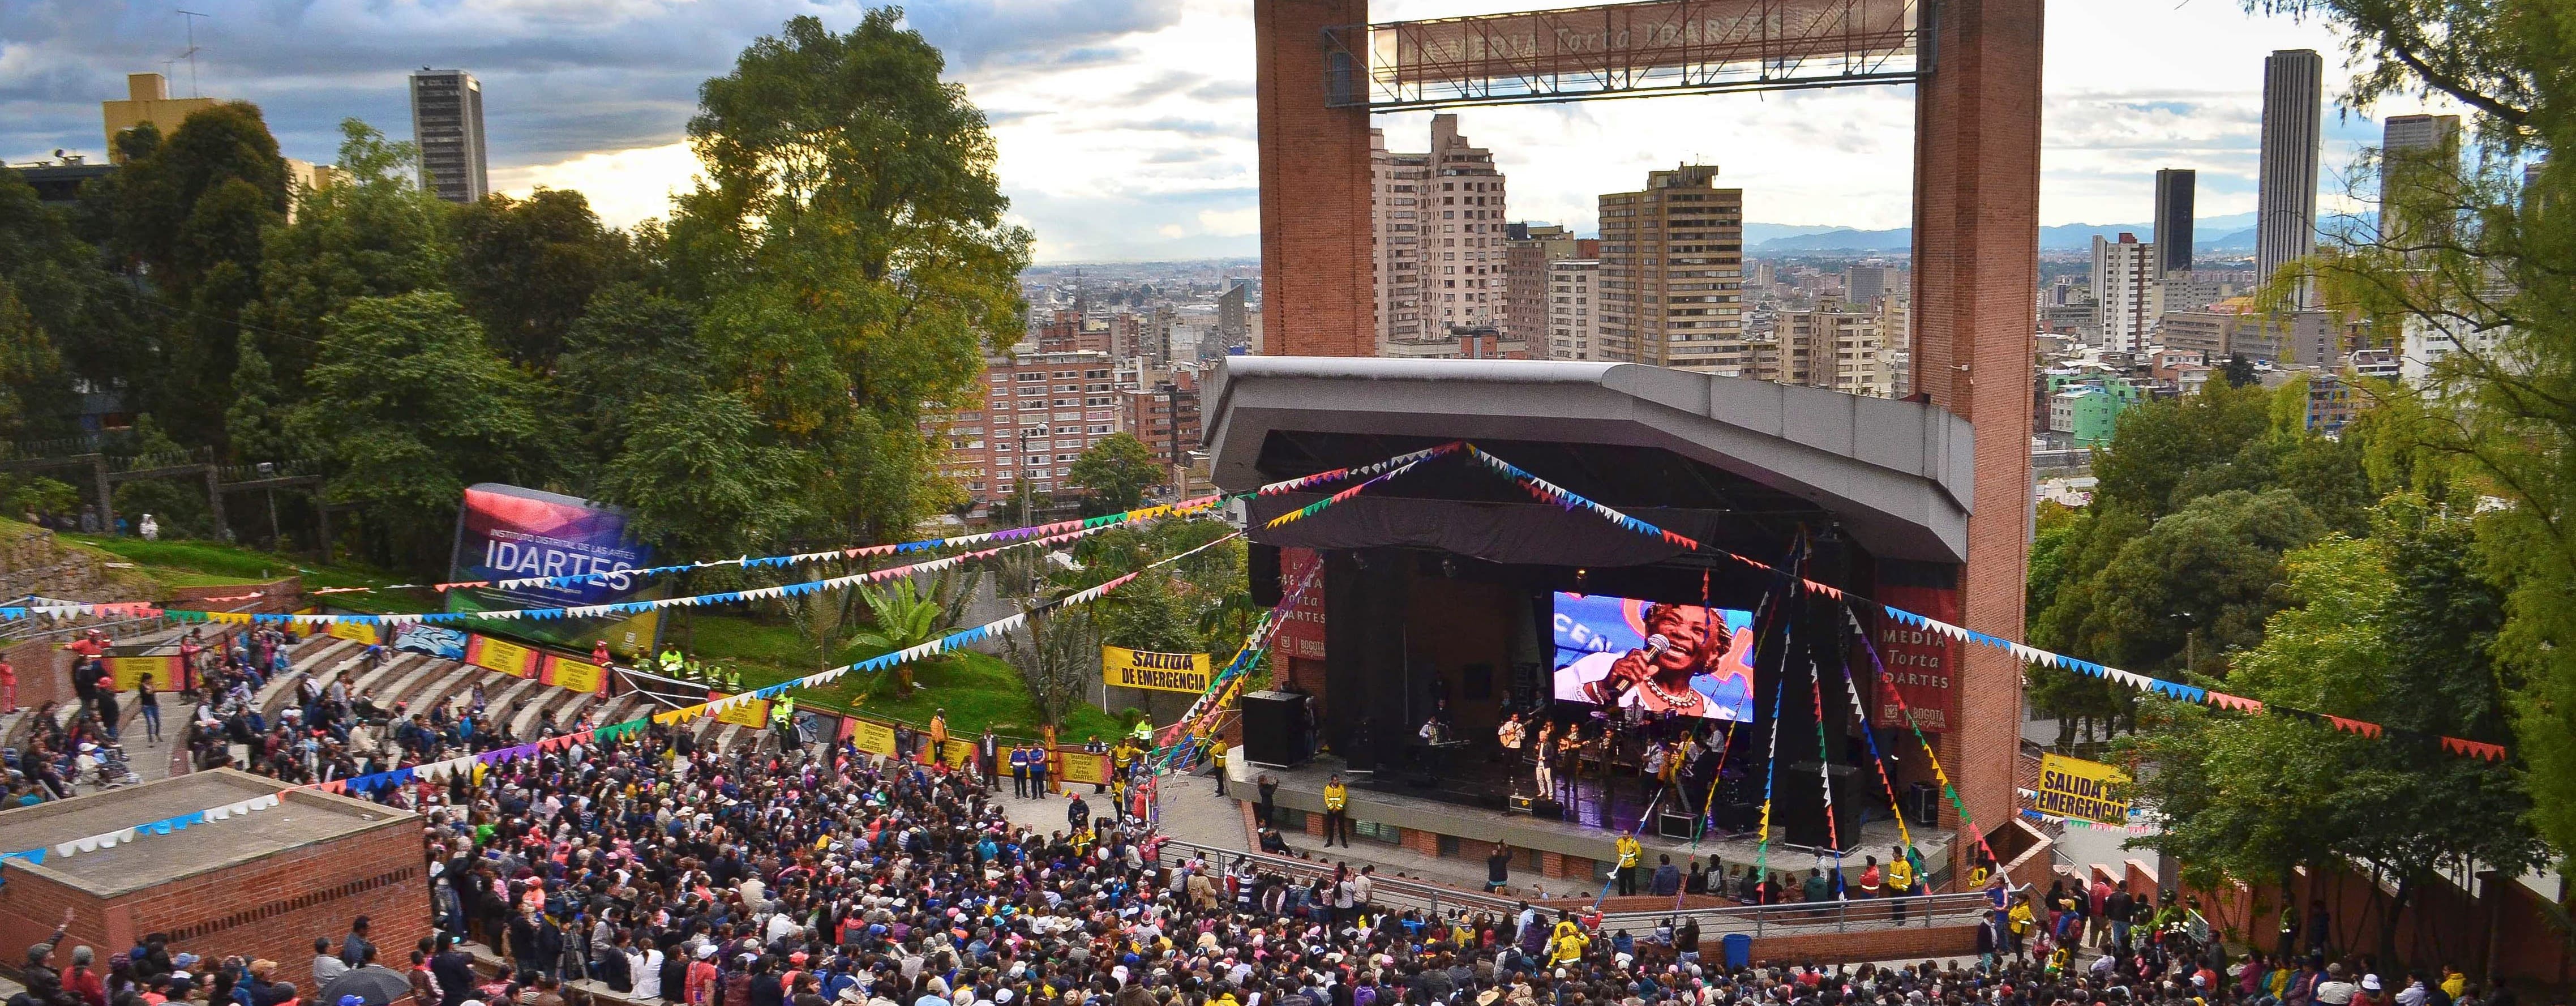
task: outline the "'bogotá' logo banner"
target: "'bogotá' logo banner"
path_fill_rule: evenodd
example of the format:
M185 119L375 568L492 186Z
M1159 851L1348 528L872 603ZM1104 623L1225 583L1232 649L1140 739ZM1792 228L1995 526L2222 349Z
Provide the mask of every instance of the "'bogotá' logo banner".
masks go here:
M2113 766L2051 753L2043 755L2033 809L2045 814L2083 819L2105 824L2121 825L2127 823L2129 806L2125 799L2115 799L2111 793L2115 786L2129 782L2129 775Z
M1104 681L1111 686L1203 694L1210 683L1210 656L1205 653L1164 653L1103 646Z

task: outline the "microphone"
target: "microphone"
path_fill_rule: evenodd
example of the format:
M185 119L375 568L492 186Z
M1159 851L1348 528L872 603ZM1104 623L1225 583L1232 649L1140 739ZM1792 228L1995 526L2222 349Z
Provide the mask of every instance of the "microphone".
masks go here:
M1660 633L1647 635L1644 641L1644 650L1649 661L1672 648L1668 637ZM1634 682L1619 681L1613 683L1608 696L1608 704L1617 705L1627 692L1634 687Z

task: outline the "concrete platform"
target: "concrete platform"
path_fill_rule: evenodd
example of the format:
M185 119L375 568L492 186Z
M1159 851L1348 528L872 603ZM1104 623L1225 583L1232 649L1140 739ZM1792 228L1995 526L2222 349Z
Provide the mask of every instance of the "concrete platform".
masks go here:
M1355 786L1349 788L1349 814L1354 822L1371 822L1483 843L1498 843L1605 864L1614 861L1617 832L1593 826L1483 809L1445 801ZM1704 835L1699 842L1659 837L1650 831L1637 836L1645 851L1645 866L1652 868L1658 855L1670 855L1677 866L1686 863L1687 857L1716 855L1727 865L1753 864L1759 856L1768 870L1803 877L1810 868L1835 868L1835 860L1778 841L1780 826L1774 822L1774 841L1765 853L1754 836ZM1247 804L1258 799L1253 779L1264 772L1278 780L1276 804L1318 817L1323 813L1322 790L1331 775L1339 771L1350 777L1339 759L1323 755L1295 769L1260 768L1235 758L1229 768L1229 791ZM1881 818L1867 823L1840 868L1856 878L1867 855L1886 856L1899 839L1895 822ZM1926 864L1947 864L1956 833L1943 829L1912 828L1911 835ZM1940 891L1947 872L1935 869L1935 889Z

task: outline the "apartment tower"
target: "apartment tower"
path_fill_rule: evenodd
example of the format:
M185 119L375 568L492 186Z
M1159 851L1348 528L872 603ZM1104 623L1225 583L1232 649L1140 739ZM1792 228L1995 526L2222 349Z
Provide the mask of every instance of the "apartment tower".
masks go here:
M2157 265L2160 278L2173 277L2188 278L2192 265L2196 171L2191 169L2160 169L2156 175L2154 204L2153 241L2159 251Z
M2258 175L2257 238L2257 282L2269 282L2279 268L2313 251L2322 110L2322 58L2315 50L2277 50L2266 59ZM2303 290L2298 298L2303 306L2310 295Z
M1644 190L1599 196L1601 259L1598 331L1594 357L1741 376L1750 363L1741 314L1743 190L1716 187L1719 170L1715 165L1687 165L1649 173Z
M421 186L443 200L458 203L474 203L489 194L483 112L479 83L473 75L461 70L434 71L426 68L411 75L411 98Z

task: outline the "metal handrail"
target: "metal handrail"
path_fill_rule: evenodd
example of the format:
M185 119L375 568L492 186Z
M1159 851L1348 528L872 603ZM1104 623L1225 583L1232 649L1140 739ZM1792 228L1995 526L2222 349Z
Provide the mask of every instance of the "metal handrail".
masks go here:
M1372 903L1439 914L1443 909L1508 914L1516 912L1522 901L1404 878L1372 874ZM1177 839L1166 839L1158 852L1158 862L1176 862L1197 854L1219 871L1231 866L1235 857L1247 857L1260 872L1282 874L1299 880L1332 878L1334 870L1331 864L1259 852L1209 846Z
M1725 905L1604 913L1600 928L1650 931L1667 918L1675 925L1697 920L1704 938L1732 933L1874 931L1905 927L1926 927L1977 921L1992 904L1987 894L1972 892L1902 898L1905 918L1898 922L1895 899L1867 899L1769 905ZM1525 901L1403 878L1373 876L1373 903L1402 910L1484 912L1506 916L1516 913ZM1298 880L1332 878L1334 868L1328 863L1166 839L1158 854L1158 863L1175 863L1196 854L1220 871L1231 866L1235 857L1247 857L1259 872L1283 874ZM1541 912L1562 908L1562 898L1556 905L1539 905Z

